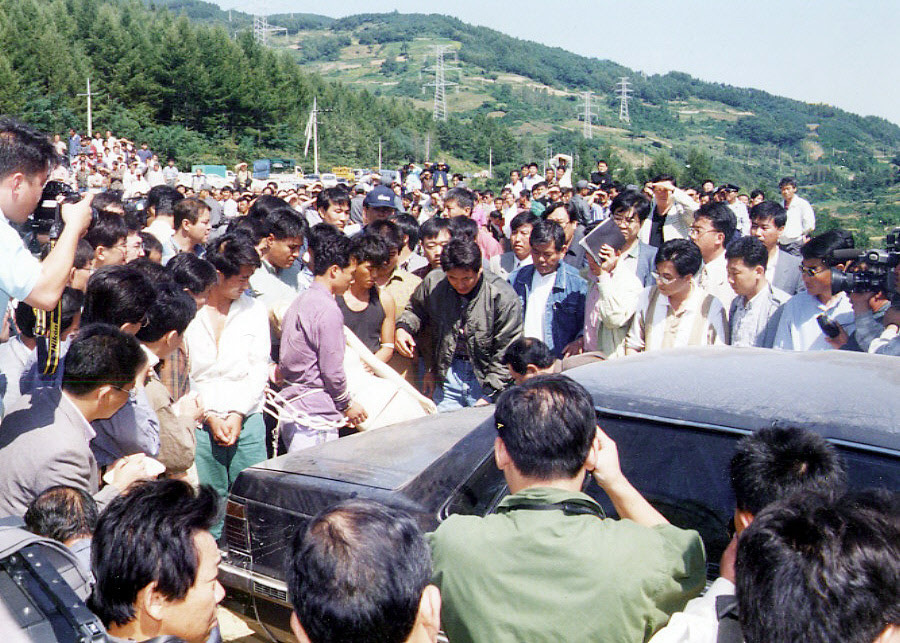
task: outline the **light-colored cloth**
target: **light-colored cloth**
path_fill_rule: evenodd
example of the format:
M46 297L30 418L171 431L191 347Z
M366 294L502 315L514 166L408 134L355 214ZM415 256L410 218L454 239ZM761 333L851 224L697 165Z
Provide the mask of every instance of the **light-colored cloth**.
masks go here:
M2 409L12 408L22 396L20 381L30 361L33 351L26 346L19 337L12 337L6 342L0 345L0 395L2 395Z
M556 279L556 271L542 276L536 269L533 273L531 285L531 291L528 296L524 319L524 336L544 340L544 321L546 305Z
M674 613L666 626L660 630L650 639L650 643L716 643L718 635L718 628L719 622L716 607L716 600L719 596L734 595L735 591L735 585L726 579L720 577L714 581L704 595L693 599L688 602L683 611Z
M724 251L719 256L707 263L704 262L698 274L697 281L699 286L717 298L727 311L736 295L728 281L727 268L727 264Z
M261 411L264 391L267 382L270 350L269 326L265 306L244 293L231 304L220 337L216 342L207 306L200 309L183 336L190 352L191 389L199 393L206 409L222 414L237 412L245 417Z
M666 296L660 293L656 286L645 289L641 294L633 320L626 339L626 348L638 351L648 351L685 346L726 344L728 330L725 310L717 299L694 284L690 293L677 314L672 308Z
M832 346L825 341L825 336L816 319L819 314L824 314L831 320L840 324L848 335L852 335L855 328L855 317L850 300L845 293L841 292L825 304L805 291L792 296L784 305L773 346L780 349L801 351L816 350L831 350Z
M22 300L27 298L36 285L41 273L41 266L37 259L28 251L18 233L10 224L4 215L0 212L0 263L0 318L5 312L11 299Z
M801 264L801 258L783 251L776 247L774 252L769 258L766 270L766 279L770 284L792 296L798 292L805 291L799 268Z
M746 205L741 200L735 200L734 202L727 205L731 209L735 216L737 229L741 235L749 235L751 222L750 223L749 213Z
M731 305L729 319L731 345L739 347L760 347L771 348L774 342L775 334L781 314L781 306L791 297L786 293L768 284L748 302L743 296L736 296Z
M662 228L663 240L667 241L678 238L685 239L689 238L689 229L693 222L693 216L700 206L686 192L676 187L672 194L672 201L665 213L665 221ZM643 223L639 234L640 240L645 243L649 243L653 216L656 212L656 202L653 201L651 213Z
M628 266L617 266L612 274L603 271L588 292L585 310L584 351L601 351L609 358L624 356L625 350L625 342L639 299L644 287L641 282Z
M803 236L814 231L816 223L815 214L813 209L809 202L802 198L795 195L792 199L790 205L784 204L787 214L787 220L783 231L779 239L780 244L785 245L795 242L802 242Z

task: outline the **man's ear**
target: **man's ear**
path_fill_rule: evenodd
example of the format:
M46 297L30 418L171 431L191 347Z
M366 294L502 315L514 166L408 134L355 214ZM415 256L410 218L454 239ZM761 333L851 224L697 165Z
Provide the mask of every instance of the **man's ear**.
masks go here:
M735 528L738 534L742 533L753 521L754 517L750 512L736 508L734 516Z
M138 614L142 612L153 620L158 622L162 620L163 616L163 611L167 602L165 598L156 588L156 583L151 583L139 590L135 604Z
M526 377L532 377L538 374L540 370L537 365L533 364L527 364L525 373Z
M494 449L495 462L498 469L502 471L511 464L512 461L510 457L503 441L500 437L495 438Z
M290 623L291 629L299 643L311 643L310 640L302 626L295 612L292 611L290 619Z
M424 588L420 601L416 621L414 628L421 626L427 633L429 641L436 642L438 634L440 630L440 622L441 598L440 591L434 584L429 584Z
M600 438L595 434L593 439L587 456L585 460L584 467L586 471L591 472L596 468L600 449Z

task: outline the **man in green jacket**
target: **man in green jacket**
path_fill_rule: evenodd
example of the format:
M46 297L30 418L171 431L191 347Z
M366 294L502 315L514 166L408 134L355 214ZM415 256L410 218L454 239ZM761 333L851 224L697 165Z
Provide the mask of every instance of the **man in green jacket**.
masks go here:
M537 376L500 394L495 413L498 435L495 442L495 459L512 493L487 517L452 515L430 536L434 569L433 581L440 589L443 602L441 621L452 643L538 641L645 641L704 586L705 558L699 534L671 526L622 475L615 443L597 427L591 397L583 387L563 375ZM607 492L621 520L604 519L600 506L581 490L586 472Z
M490 403L498 393L508 385L510 377L501 360L509 344L521 334L523 321L521 305L515 292L505 280L482 268L481 252L474 240L458 238L450 241L441 254L441 270L432 270L415 291L397 323L395 347L402 356L413 357L417 344L426 366L423 388L426 395L432 395L441 412ZM424 329L429 330L426 341L422 341Z

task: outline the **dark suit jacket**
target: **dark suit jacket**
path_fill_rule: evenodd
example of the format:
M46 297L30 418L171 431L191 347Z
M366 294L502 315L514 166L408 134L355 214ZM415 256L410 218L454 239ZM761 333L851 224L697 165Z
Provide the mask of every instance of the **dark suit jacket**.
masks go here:
M0 515L23 515L31 501L48 488L58 485L71 486L93 494L101 508L119 493L115 487L108 486L98 493L100 480L98 468L83 429L84 419L75 407L61 400L62 392L56 388L40 388L25 396L9 411L0 424Z
M772 285L792 296L798 292L805 289L799 269L801 258L783 251L778 252L778 255L772 279Z

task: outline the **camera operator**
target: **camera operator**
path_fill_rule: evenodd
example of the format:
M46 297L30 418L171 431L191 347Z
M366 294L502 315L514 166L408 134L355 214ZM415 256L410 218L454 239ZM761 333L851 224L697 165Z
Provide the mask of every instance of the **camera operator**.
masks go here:
M23 224L39 203L44 185L52 168L57 162L56 152L49 138L17 120L7 117L0 117L0 256L4 257L0 265L0 314L7 309L10 299L20 299L39 309L51 310L55 307L70 276L78 241L91 223L91 195L77 203L63 206L62 215L65 225L54 247L41 263L28 251L19 235L9 222Z
M837 337L825 339L832 347L840 349L896 356L900 356L900 337L897 332L900 327L900 308L891 305L890 293L878 292L852 292L848 293L855 315L855 324L853 332L849 336L842 327ZM893 268L895 285L900 283L900 264ZM861 267L865 268L864 262Z

